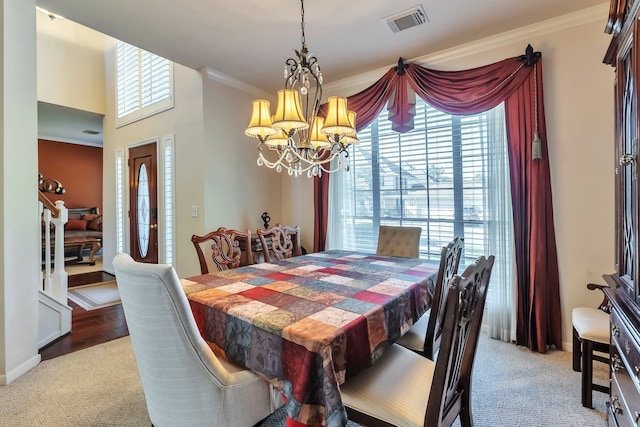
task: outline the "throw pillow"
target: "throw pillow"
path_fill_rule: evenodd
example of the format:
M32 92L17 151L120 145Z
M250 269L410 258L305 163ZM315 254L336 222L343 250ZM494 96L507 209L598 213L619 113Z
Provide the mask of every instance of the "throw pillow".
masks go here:
M102 215L98 214L84 214L86 215L82 215L81 219L83 219L87 221L90 221Z
M69 219L65 227L68 230L86 230L87 228L87 221L82 219Z
M102 215L100 214L95 216L97 217L90 220L87 224L87 229L97 231L101 231L102 227ZM87 216L89 215L85 215L85 217Z

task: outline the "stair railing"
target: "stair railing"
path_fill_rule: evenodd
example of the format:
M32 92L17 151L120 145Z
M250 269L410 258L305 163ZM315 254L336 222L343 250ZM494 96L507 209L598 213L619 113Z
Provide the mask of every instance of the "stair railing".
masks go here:
M42 279L43 287L43 291L62 304L67 304L68 275L64 267L64 227L68 220L68 209L64 206L64 202L59 200L54 203L41 191L39 191L39 207L42 220L41 235L42 246L44 253L44 270ZM55 225L54 240L53 245L54 249L53 258L53 272L51 268L51 261L52 257L51 250L51 224Z

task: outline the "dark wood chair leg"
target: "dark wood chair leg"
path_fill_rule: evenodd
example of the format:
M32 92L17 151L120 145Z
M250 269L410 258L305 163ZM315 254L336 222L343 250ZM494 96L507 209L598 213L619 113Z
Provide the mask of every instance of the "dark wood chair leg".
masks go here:
M582 403L584 407L592 408L592 394L593 372L593 342L589 340L583 339L581 348L582 370L581 380L582 382Z
M471 404L471 395L470 390L464 393L461 397L462 402L461 406L460 415L459 413L461 427L474 427L473 417L472 413Z
M573 366L573 370L580 373L581 367L580 369L581 349L581 341L575 328L573 328L573 352L572 356Z

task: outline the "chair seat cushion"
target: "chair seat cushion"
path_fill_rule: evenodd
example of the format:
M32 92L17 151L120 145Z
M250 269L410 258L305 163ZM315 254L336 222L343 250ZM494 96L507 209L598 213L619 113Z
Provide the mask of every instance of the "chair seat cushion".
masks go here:
M416 351L424 351L427 327L428 327L430 311L428 311L401 337L395 342L404 347Z
M346 381L341 387L341 393L344 405L363 413L385 421L393 425L411 427L423 427L435 366L434 362L394 343L373 366L363 371Z
M597 308L585 307L577 307L572 310L572 322L574 327L580 338L600 343L609 344L610 340L610 331L609 314Z

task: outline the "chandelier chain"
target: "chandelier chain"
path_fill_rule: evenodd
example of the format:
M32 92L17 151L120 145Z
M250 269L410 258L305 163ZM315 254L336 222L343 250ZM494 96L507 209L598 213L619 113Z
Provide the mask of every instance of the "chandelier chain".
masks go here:
M305 28L304 15L304 2L305 1L301 0L301 39L302 45L304 48L306 44L305 39L305 31L304 33Z

